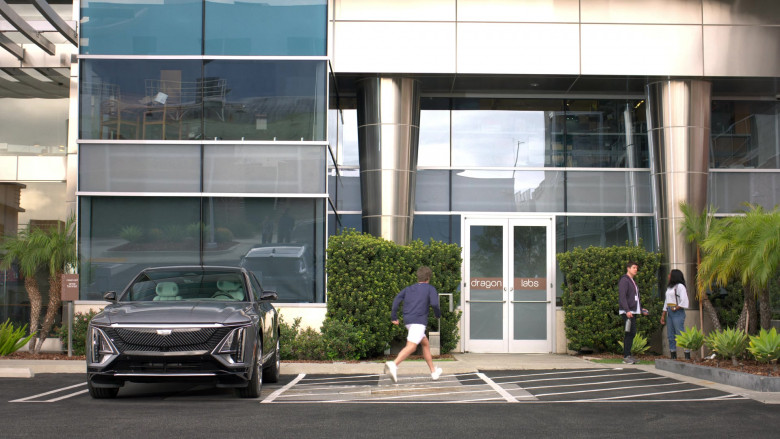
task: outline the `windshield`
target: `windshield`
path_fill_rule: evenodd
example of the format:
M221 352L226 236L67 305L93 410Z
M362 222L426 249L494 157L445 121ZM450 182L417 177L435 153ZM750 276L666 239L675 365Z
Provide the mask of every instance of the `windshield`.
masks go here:
M174 270L168 271L150 271L142 273L132 282L119 300L123 302L130 301L151 301L156 302L179 301L247 301L246 290L240 273L233 271Z

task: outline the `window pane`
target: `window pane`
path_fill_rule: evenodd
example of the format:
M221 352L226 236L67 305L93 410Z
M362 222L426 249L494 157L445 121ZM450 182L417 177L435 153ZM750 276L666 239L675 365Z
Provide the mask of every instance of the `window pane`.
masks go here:
M420 117L420 136L419 141L418 164L419 167L431 166L444 167L450 166L450 111L446 110L422 110Z
M298 60L294 61L250 61L221 60L206 62L204 69L204 96L205 137L209 139L246 140L267 140L326 141L327 98L326 94L327 72L325 61Z
M774 102L750 102L714 101L712 105L711 123L712 127L711 136L711 166L717 168L763 168L780 169L780 103Z
M452 112L452 158L453 166L481 166L504 167L531 166L544 166L545 148L545 113L541 111L504 111L464 110Z
M577 172L571 171L566 173L566 212L641 213L652 213L652 196L649 172Z
M280 302L324 302L324 274L323 270L325 233L323 200L301 199L233 198L214 198L205 200L203 215L205 220L203 263L209 265L242 266L254 273L264 288L278 292Z
M325 169L326 146L272 145L205 145L204 150L204 192L236 193L325 193Z
M725 172L710 172L709 177L709 187L710 203L716 207L718 213L740 213L745 211L746 207L744 203L758 204L767 209L771 209L780 204L780 172L767 172L755 173L735 172L731 173Z
M201 0L183 0L158 2L123 0L81 1L80 48L81 54L171 55L201 55L203 5Z
M82 144L79 151L79 190L93 192L200 192L201 174L200 145L112 145Z
M280 56L326 56L327 12L327 0L310 0L304 3L279 0L253 0L230 2L215 0L206 0L205 39L205 54L210 55L257 55Z
M67 137L68 99L30 99L0 98L0 106L3 110L0 114L0 156L42 156L47 155L64 156L66 152ZM1 180L12 180L16 177L8 177L2 176ZM5 169L1 169L0 176Z
M339 211L361 211L362 207L360 188L359 170L355 169L341 169L341 174L337 177L333 171L329 177L329 184L328 189L331 200L335 200L336 209Z
M463 170L453 171L452 180L452 211L519 212L558 212L563 211L563 198L564 173L560 171L516 171Z
M450 175L450 171L438 170L417 171L416 178L415 211L450 211L450 183L449 179Z
M85 300L102 299L103 292L111 290L120 292L141 269L152 266L200 264L201 232L200 198L140 197L80 197L79 243L82 256L81 261L80 299Z
M413 239L420 239L426 244L432 239L448 243L460 244L460 216L456 215L425 215L415 214L414 218Z
M201 116L204 104L201 92L201 62L193 60L106 60L89 59L81 61L80 112L80 139L196 139L201 137Z

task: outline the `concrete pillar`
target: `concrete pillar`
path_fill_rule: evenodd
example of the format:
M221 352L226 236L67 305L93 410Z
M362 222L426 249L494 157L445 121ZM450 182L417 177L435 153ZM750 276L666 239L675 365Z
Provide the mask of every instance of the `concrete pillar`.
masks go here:
M419 82L411 78L399 77L372 77L358 80L357 87L358 132L363 231L403 245L411 241L415 191L420 112Z
M666 285L667 275L671 269L679 269L684 273L691 300L695 303L695 269L696 259L694 245L687 242L684 235L679 231L684 218L679 206L685 200L696 212L701 212L707 204L707 184L709 165L710 119L711 107L711 83L701 80L666 80L647 84L647 114L649 143L651 158L651 173L658 248L666 255L661 268L661 284Z

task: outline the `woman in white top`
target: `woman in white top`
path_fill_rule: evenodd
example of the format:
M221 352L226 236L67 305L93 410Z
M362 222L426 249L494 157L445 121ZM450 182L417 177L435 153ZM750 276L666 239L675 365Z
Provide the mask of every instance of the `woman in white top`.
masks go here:
M665 296L665 301L662 314L660 321L662 325L666 324L666 318L668 313L669 320L667 326L667 334L669 342L670 356L672 359L676 359L676 341L675 337L685 329L684 325L685 321L685 308L689 307L688 295L683 274L679 269L672 269L669 275L669 279ZM685 357L690 359L690 350L685 349Z

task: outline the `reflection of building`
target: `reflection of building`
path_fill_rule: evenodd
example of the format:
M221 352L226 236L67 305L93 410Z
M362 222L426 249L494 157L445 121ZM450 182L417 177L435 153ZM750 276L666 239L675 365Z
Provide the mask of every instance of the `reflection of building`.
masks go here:
M290 240L309 248L312 290L320 302L325 296L323 265L327 235L349 226L400 241L433 238L465 245L466 217L545 218L555 225L555 253L586 245L614 245L641 238L646 246L673 255L664 265L691 269L690 249L676 232L681 217L676 203L686 200L699 207L711 201L722 215L737 214L746 200L771 208L780 201L780 150L777 94L780 59L765 54L780 52L780 6L766 2L657 0L655 8L638 8L633 1L538 0L531 3L481 0L250 2L137 2L131 1L56 5L83 43L78 50L42 16L29 20L54 41L56 57L6 26L0 30L21 43L0 53L0 136L9 136L7 126L25 126L23 140L0 138L0 145L25 145L26 154L1 152L0 161L13 154L20 171L10 178L2 161L0 181L27 185L22 193L68 192L50 199L79 210L83 299L99 299L103 289L121 289L142 265L204 263L236 264L250 247L282 241L275 231L286 207L295 224ZM65 208L44 217L35 214L53 204L41 202L19 215L24 225L31 219L65 219ZM57 141L41 142L33 138L41 126L60 128ZM26 124L21 115L26 99L36 99L35 120ZM147 250L118 254L114 249L131 242ZM235 241L235 249L218 252L213 242ZM33 55L19 67L20 48ZM62 108L39 101L62 101Z
M20 212L24 212L24 210L20 205L20 191L26 187L23 183L0 183L0 236L12 235L17 233L18 229L18 217Z

